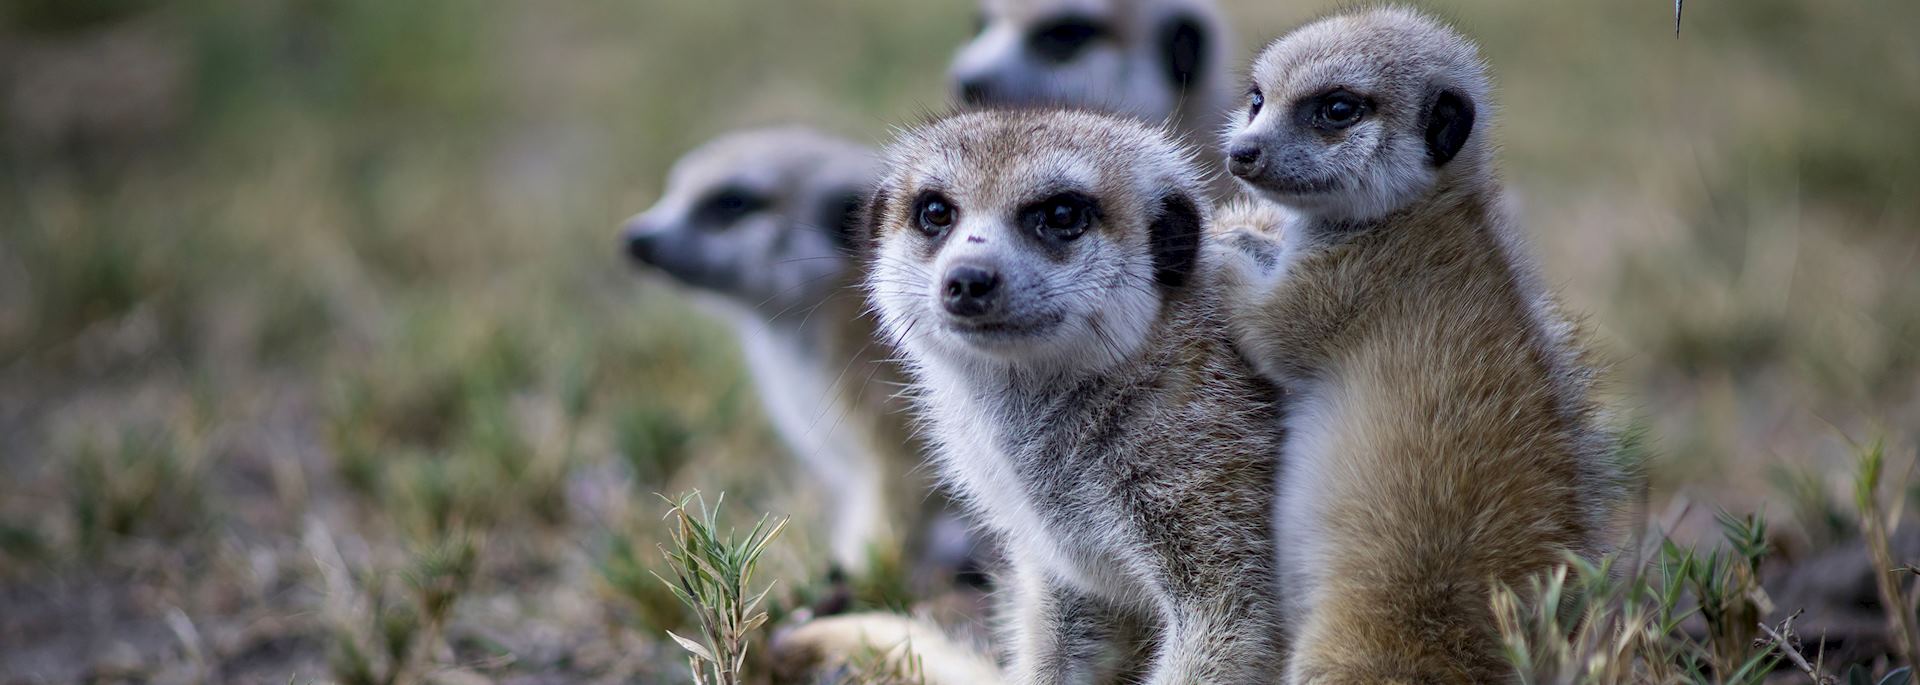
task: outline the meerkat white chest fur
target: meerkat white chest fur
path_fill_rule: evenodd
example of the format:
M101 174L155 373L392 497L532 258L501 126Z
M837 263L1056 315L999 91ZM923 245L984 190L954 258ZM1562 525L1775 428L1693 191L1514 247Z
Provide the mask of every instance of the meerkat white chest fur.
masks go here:
M883 327L908 359L941 472L1005 545L1013 568L1012 666L1020 682L1069 682L1086 672L1085 646L1122 620L1144 621L1160 631L1148 683L1270 683L1278 657L1269 519L1278 441L1275 394L1232 348L1199 255L1207 218L1200 181L1187 154L1163 132L1132 121L1088 113L1035 111L963 113L906 133L888 150L887 169L871 204L870 295Z
M995 387L984 390L970 385L979 380L966 371L946 369L935 363L926 367L927 405L941 407L930 419L935 441L945 449L942 460L948 477L992 529L999 533L1013 554L1040 566L1048 576L1070 583L1076 590L1113 597L1144 596L1137 580L1123 575L1124 556L1117 553L1130 545L1128 540L1108 539L1113 528L1099 529L1086 520L1069 520L1051 498L1066 491L1042 492L1041 483L1050 480L1037 450L1050 441L1040 439L1046 427L1034 425L1032 418L1015 418L1019 413L1040 410L1032 388Z
M1118 364L1099 373L1083 375L1027 374L1004 367L955 368L934 360L920 368L933 441L940 446L943 471L1019 559L1042 566L1047 575L1080 591L1157 612L1165 600L1157 587L1160 562L1145 557L1155 538L1179 533L1140 525L1137 516L1189 506L1208 511L1211 503L1184 501L1182 497L1207 495L1209 472L1182 473L1165 455L1207 460L1209 450L1229 453L1219 466L1238 461L1268 462L1255 452L1271 432L1261 423L1270 416L1248 404L1272 399L1263 385L1245 375L1225 349L1219 358L1197 361L1196 375L1165 369L1183 361L1152 353L1142 363ZM1243 464L1247 485L1272 470L1271 463ZM1219 387L1170 389L1169 385L1216 383ZM1196 330L1225 336L1224 329L1203 325ZM1147 339L1144 345L1166 344L1165 339ZM1255 536L1260 532L1249 528L1236 534Z
M863 464L846 452L871 449L855 426L842 426L846 413L855 410L847 404L851 398L835 389L841 378L837 362L821 347L825 332L808 329L814 325L833 325L829 321L771 325L753 313L737 312L732 316L741 344L743 360L760 391L763 406L776 430L799 457L827 483L845 483L871 477L861 472ZM863 512L862 518L880 516L881 512Z

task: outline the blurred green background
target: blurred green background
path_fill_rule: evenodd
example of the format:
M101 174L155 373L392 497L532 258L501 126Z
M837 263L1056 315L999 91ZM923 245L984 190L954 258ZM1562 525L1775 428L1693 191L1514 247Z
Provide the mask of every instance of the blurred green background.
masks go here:
M715 134L745 126L799 121L870 143L945 106L944 65L974 26L970 2L671 0L8 0L0 6L0 607L0 682L375 682L393 662L419 661L441 682L675 682L683 664L656 630L685 619L651 578L664 491L725 491L733 514L790 513L797 523L769 560L786 605L802 603L821 566L816 502L767 430L725 332L669 289L634 277L617 247L618 222L651 203L673 158ZM1839 508L1853 440L1887 439L1895 485L1920 500L1911 465L1920 427L1920 4L1907 0L1694 0L1676 38L1671 2L1454 0L1427 4L1481 40L1498 81L1503 164L1548 275L1617 366L1612 388L1622 412L1647 428L1654 460L1650 514L1687 531L1720 506L1775 514L1783 549L1812 549L1848 532ZM1337 2L1226 2L1243 64L1260 44Z

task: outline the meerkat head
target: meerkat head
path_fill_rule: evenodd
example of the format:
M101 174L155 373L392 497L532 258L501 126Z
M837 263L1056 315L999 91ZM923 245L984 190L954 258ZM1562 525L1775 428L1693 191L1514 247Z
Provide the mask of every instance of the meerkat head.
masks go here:
M1473 178L1483 170L1487 154L1488 84L1484 65L1472 43L1438 21L1406 8L1381 8L1327 18L1295 30L1266 48L1253 63L1247 109L1231 123L1226 147L1229 171L1246 185L1273 200L1311 215L1340 220L1366 220L1390 213L1432 192L1446 178Z
M1206 213L1202 183L1189 151L1173 142L1163 130L1133 121L1083 111L978 111L953 116L905 133L885 153L886 166L869 208L871 235L868 287L883 329L917 361L935 360L1054 372L1096 369L1135 355L1154 328L1166 303L1184 290L1195 270Z
M735 303L772 312L820 300L847 283L841 276L853 273L854 258L847 249L878 160L871 149L804 129L782 128L740 132L722 136L685 155L671 169L666 190L654 206L625 223L624 245L631 258L694 288L718 294Z
M971 106L1023 106L1056 105L1081 107L1160 121L1176 113L1198 90L1222 86L1224 48L1217 11L1205 0L982 0L978 35L959 51L949 73L958 99Z

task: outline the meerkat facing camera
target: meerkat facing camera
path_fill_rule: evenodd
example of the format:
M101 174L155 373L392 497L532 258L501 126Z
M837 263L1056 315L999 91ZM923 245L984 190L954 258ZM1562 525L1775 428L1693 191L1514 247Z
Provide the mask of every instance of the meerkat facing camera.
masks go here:
M1226 60L1231 41L1216 7L1207 0L981 0L979 33L957 53L949 74L957 99L968 106L1072 106L1134 117L1151 122L1170 121L1192 145L1211 144L1220 129L1231 99Z
M1005 681L986 650L974 641L953 633L927 618L868 612L817 620L776 633L772 646L776 683L810 683L857 655L883 658L894 664L914 663L925 685L988 685ZM1219 204L1207 232L1209 239L1229 241L1227 247L1270 268L1278 259L1280 242L1291 215L1275 204L1239 196ZM1138 621L1119 621L1111 626L1096 626L1092 632L1107 633L1114 654L1093 682L1133 682L1139 679L1151 645Z
M857 262L846 248L879 161L874 150L800 127L745 131L722 136L685 155L673 167L666 190L656 205L626 222L625 247L634 261L665 273L703 296L733 324L766 411L780 436L819 482L831 488L831 559L847 573L863 574L876 554L893 554L929 521L928 481L915 475L920 453L891 385L901 379L897 368L886 360L893 350L875 340L873 319L862 312Z
M883 329L906 357L940 474L1004 544L1011 570L1008 642L1015 683L1062 683L1100 677L1100 654L1131 623L1148 625L1154 646L1144 683L1271 683L1281 661L1269 521L1279 446L1277 397L1230 346L1209 272L1199 264L1209 212L1191 155L1160 130L1135 121L1083 111L972 111L908 131L889 148L886 170L871 204L870 295Z
M1515 584L1565 561L1568 553L1594 558L1614 544L1627 491L1591 393L1594 372L1518 246L1518 231L1503 205L1488 133L1490 84L1474 45L1445 25L1412 10L1385 7L1336 16L1299 28L1268 47L1255 61L1249 107L1228 140L1229 170L1247 186L1296 213L1284 241L1261 249L1258 231L1220 242L1222 287L1238 345L1262 373L1287 389L1289 418L1275 543L1295 629L1288 683L1478 683L1510 681L1489 599L1492 582Z

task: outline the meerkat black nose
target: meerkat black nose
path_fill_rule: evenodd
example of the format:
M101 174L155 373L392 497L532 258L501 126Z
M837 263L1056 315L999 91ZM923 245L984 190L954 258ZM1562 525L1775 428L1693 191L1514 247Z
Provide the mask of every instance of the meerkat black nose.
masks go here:
M1261 150L1258 146L1250 145L1240 145L1232 148L1229 152L1229 172L1237 176L1244 177L1256 175L1260 169Z
M976 317L990 312L999 299L1000 276L993 270L975 265L958 265L948 271L943 287L943 303L946 310L953 315L964 317Z
M959 87L962 101L967 105L976 106L987 104L991 98L991 89L984 80L975 78L962 80Z
M655 255L656 242L650 233L630 230L623 235L625 250L630 258L642 263L652 263Z

